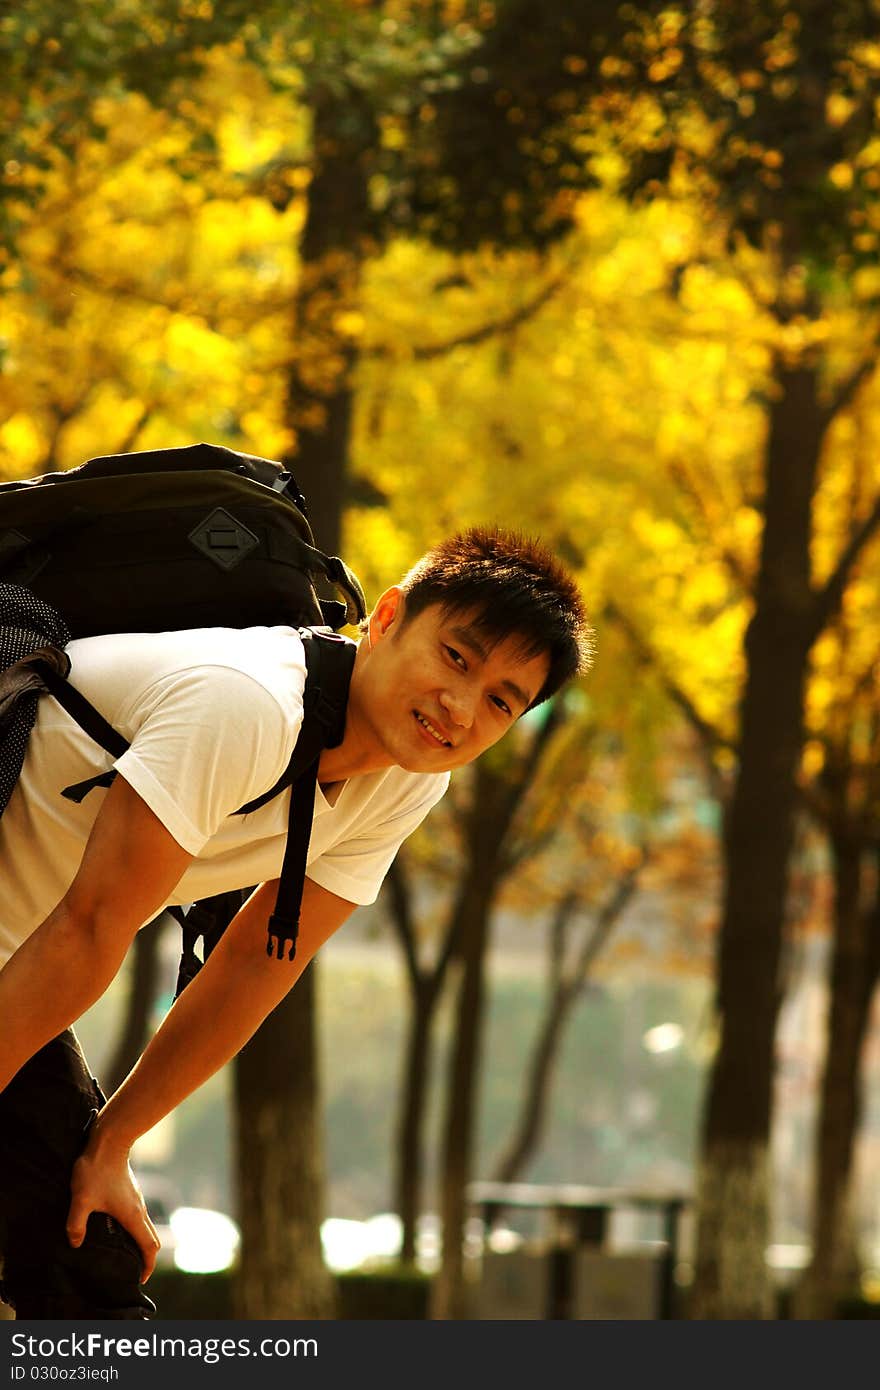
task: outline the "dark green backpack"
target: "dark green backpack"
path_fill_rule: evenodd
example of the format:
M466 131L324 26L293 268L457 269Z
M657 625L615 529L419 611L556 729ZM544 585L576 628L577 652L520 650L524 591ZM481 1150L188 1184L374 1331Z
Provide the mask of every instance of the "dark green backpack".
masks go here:
M202 442L192 446L94 458L73 469L0 485L0 579L27 587L63 614L73 637L122 632L175 630L218 625L241 627L265 624L326 624L335 630L366 615L361 584L341 559L318 551L307 517L305 501L292 475L278 463ZM328 580L344 594L345 604L318 600L313 583L318 577Z

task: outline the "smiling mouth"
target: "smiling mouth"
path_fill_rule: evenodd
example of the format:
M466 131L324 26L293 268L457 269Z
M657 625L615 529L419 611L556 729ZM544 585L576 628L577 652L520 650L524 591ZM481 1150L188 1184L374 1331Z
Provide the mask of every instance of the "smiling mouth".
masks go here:
M440 747L451 748L453 745L441 735L439 731L417 710L413 710L414 717L419 724L426 732L430 734Z

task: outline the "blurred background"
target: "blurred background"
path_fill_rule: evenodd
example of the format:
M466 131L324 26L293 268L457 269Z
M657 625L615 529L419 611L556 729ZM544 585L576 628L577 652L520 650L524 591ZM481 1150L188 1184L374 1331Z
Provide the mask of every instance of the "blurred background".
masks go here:
M71 467L94 455L210 441L286 462L305 492L318 545L347 558L372 600L431 544L459 526L490 521L540 535L578 575L599 635L595 672L535 713L475 767L456 774L449 796L402 851L375 907L358 912L238 1062L138 1144L134 1161L167 1245L154 1285L162 1317L871 1317L880 1297L880 1042L873 996L880 965L880 687L877 662L880 390L880 8L875 0L759 0L747 7L570 0L334 0L296 5L203 0L23 0L0 17L0 474L8 480ZM123 1077L171 1001L178 929L161 920L142 932L121 976L79 1030L105 1090Z

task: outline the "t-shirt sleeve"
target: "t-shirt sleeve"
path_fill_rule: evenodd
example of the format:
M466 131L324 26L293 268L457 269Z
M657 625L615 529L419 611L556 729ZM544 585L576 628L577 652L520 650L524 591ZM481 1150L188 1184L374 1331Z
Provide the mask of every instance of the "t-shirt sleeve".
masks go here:
M292 720L272 693L254 678L234 668L208 666L177 673L153 688L146 717L132 739L130 748L113 764L183 848L195 857L220 827L226 817L273 786L289 762L302 719L302 697L292 701L291 708L299 717Z
M386 874L401 844L418 826L446 791L449 779L447 775L431 779L428 789L409 805L326 851L308 865L307 876L320 886L348 901L360 905L367 905L375 901Z

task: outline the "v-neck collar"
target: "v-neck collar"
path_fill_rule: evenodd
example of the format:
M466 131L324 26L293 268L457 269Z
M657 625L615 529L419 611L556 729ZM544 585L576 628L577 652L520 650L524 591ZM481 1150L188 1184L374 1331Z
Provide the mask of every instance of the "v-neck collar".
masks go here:
M316 800L318 804L316 808L318 812L335 808L348 785L348 779L328 784L326 790L319 782L316 787Z

